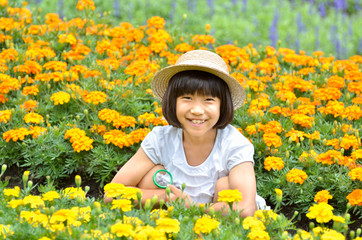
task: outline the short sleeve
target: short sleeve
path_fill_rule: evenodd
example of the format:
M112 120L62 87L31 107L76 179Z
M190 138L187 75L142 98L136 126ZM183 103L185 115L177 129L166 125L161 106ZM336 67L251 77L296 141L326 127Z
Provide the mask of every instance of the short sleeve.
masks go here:
M253 160L254 153L254 149L253 145L249 142L250 143L246 143L234 148L230 149L227 163L227 168L229 172L233 167L234 167L239 164L245 162L252 162L254 165L254 158Z
M151 160L154 164L161 164L161 153L160 146L162 146L162 140L159 135L162 135L162 128L160 127L154 127L151 132L149 132L142 142L141 147L145 153Z

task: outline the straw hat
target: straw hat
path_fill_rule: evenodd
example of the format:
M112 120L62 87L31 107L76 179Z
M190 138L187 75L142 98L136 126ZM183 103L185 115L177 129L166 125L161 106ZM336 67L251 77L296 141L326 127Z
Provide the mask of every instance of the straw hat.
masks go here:
M151 87L153 92L157 99L162 100L163 97L169 82L170 78L179 72L190 70L197 70L207 72L213 74L217 76L226 82L229 88L234 108L235 109L239 108L244 103L245 97L245 93L244 89L236 79L230 76L227 64L225 62L219 55L213 52L205 50L193 50L181 55L174 65L166 67L156 73L152 82Z

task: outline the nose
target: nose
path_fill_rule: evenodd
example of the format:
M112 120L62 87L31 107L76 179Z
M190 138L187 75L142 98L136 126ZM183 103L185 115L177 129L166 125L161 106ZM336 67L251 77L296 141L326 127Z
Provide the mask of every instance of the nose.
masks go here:
M203 109L199 104L195 104L191 109L190 112L195 115L200 115L204 114L204 110Z

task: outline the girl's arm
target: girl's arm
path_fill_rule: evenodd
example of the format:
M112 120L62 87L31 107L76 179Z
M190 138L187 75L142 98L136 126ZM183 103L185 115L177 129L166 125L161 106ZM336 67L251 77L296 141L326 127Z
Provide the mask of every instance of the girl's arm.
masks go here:
M153 183L152 178L150 171L156 166L149 158L145 153L141 147L138 150L126 163L117 173L114 177L111 182L114 183L120 183L128 187L134 187L139 188L142 192L142 202L143 204L147 199L151 199L154 195L158 195L158 199L166 199L166 194L164 189L160 189L156 187ZM104 196L104 202L110 202L114 199ZM150 185L144 184L146 181L146 183L150 182Z
M242 196L242 201L233 204L233 209L238 210L242 210L241 217L253 216L257 208L255 197L256 195L256 182L253 164L252 162L244 162L232 168L229 174L220 190L231 189L237 189L241 192ZM226 214L230 206L222 202L217 202L218 196L218 192L215 192L213 208L217 211L222 211Z

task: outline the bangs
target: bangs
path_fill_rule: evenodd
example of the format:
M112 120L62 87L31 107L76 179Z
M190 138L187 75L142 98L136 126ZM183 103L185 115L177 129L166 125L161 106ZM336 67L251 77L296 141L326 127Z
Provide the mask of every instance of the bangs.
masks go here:
M212 74L206 72L191 70L189 71L184 71L179 73L175 75L171 78L170 83L174 88L176 97L187 94L195 94L205 96L209 96L221 98L223 94L223 90L228 87L226 83L220 78Z

